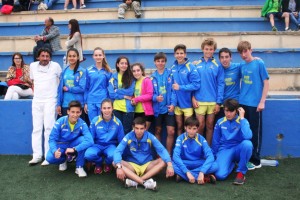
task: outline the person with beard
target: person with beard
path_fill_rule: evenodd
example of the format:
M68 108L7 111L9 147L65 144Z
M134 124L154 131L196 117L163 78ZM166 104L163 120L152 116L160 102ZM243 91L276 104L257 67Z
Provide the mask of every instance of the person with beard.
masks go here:
M38 51L38 55L39 61L30 64L30 77L33 81L34 95L32 102L32 119L33 125L32 138L32 142L33 158L29 161L29 165L35 165L42 161L43 154L43 150L42 145L44 143L44 153L45 157L49 149L49 145L48 142L50 133L55 123L56 117L55 108L56 110L57 96L57 91L59 82L59 78L62 70L59 64L50 60L52 56L51 51L47 48L43 48ZM45 160L41 165L48 165L49 163ZM43 129L44 131L44 142L42 142L43 135Z

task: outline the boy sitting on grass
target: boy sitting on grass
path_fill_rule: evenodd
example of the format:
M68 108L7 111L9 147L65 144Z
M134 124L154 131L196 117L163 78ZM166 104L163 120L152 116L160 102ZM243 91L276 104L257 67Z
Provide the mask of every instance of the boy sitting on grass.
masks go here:
M173 165L176 176L176 181L179 182L182 178L187 181L191 183L197 182L198 184L213 183L213 184L217 181L213 174L218 168L217 164L214 161L214 157L212 152L207 142L204 137L197 133L199 126L199 122L195 117L190 117L185 120L184 125L186 132L182 134L177 138L173 154Z
M116 172L117 178L125 182L125 187L137 187L139 184L144 186L146 190L147 189L156 190L158 184L151 178L157 174L167 165L166 177L170 177L174 175L174 172L172 164L171 159L168 152L155 136L146 130L146 122L144 118L138 117L133 120L133 131L129 132L123 139L117 147L114 154L114 164L116 168ZM152 154L153 147L161 158L155 159Z

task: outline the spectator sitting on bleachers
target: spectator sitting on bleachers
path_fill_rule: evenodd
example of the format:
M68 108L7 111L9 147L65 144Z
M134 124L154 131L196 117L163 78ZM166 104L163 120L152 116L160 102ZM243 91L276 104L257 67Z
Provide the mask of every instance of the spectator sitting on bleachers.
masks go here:
M3 100L15 100L21 98L19 97L31 96L33 95L32 84L32 82L30 78L30 71L29 66L24 63L23 56L19 53L14 53L12 57L12 65L8 70L7 77L6 75L7 85L9 86L5 96Z
M280 19L284 18L285 22L285 31L291 31L291 29L289 27L289 13L287 12L281 12L281 4L282 0L266 0L266 1L262 9L261 14L262 17L266 17L269 18L271 26L272 26L272 31L277 31L274 20L274 17L276 17L279 19Z
M282 3L282 12L288 12L290 15L290 20L296 25L298 30L300 30L300 20L299 16L300 12L300 0L283 0Z
M135 13L135 17L138 18L140 18L142 14L141 11L141 1L139 0L123 0L123 3L119 5L118 12L118 18L120 19L122 19L126 18L124 16L126 11L130 9L133 9Z
M34 38L34 39L37 44L38 45L34 47L33 50L34 61L37 61L37 54L38 50L42 48L46 48L50 49L51 52L57 51L61 49L60 36L59 28L56 26L54 26L54 20L50 17L49 17L45 19L45 27L40 35L36 35Z

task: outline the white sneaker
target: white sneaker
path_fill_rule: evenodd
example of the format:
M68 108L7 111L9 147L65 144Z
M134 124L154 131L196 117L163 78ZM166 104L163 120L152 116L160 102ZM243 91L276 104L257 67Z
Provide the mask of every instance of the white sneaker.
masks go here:
M80 9L82 9L86 8L86 5L84 4L83 3L80 7Z
M136 187L137 190L138 183L132 180L127 178L125 181L125 187L129 188L130 187Z
M47 10L48 8L47 4L44 3L43 6L44 10Z
M59 165L59 171L65 171L67 168L67 161L65 161L65 162Z
M83 168L82 167L78 167L77 169L76 167L75 173L78 174L79 177L86 177L87 175Z
M74 7L70 10L76 10L76 8Z
M46 160L44 160L41 164L41 166L48 166L49 164L50 163Z
M67 11L67 8L64 8L64 11Z
M32 160L31 160L27 163L31 166L35 165L42 161L42 158L32 158Z
M152 179L148 179L144 184L146 190L147 189L156 190L157 189L157 185L156 181L155 181L151 178Z
M37 10L43 10L43 3L40 3L38 6Z

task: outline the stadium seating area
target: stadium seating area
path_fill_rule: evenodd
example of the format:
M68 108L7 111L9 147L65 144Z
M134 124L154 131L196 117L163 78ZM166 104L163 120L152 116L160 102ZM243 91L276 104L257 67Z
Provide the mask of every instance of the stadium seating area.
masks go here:
M299 112L291 112L287 115L292 118L284 118L292 124L287 127L280 127L280 121L274 126L272 120L264 118L264 131L271 131L271 135L265 136L271 140L263 148L264 155L274 155L277 151L267 150L271 146L276 145L276 134L283 132L289 138L288 134L300 132L299 124L295 121L299 117L300 103L299 95L300 85L300 31L286 32L281 31L272 32L269 22L265 19L260 17L260 10L265 0L163 0L142 0L143 18L136 19L133 12L127 12L124 20L117 19L117 8L122 0L86 0L86 9L69 10L63 11L64 0L59 0L50 11L37 11L37 3L33 4L30 11L25 11L8 15L0 15L0 77L2 81L7 69L11 64L11 55L15 52L20 52L24 55L26 63L32 62L32 50L34 43L33 36L39 34L43 28L44 19L49 15L55 20L55 24L60 28L63 50L54 53L53 60L61 64L65 53L64 44L68 34L68 20L74 18L79 21L83 39L84 56L88 59L81 64L86 67L93 63L92 52L95 47L99 46L105 49L108 61L113 70L116 58L121 54L129 57L131 63L138 61L144 63L148 70L153 69L153 55L159 51L164 51L168 57L167 65L171 66L174 59L173 54L173 49L176 44L181 43L186 44L188 51L188 56L192 61L200 57L200 44L206 37L214 37L218 44L218 48L227 47L233 51L233 62L241 62L241 59L235 48L240 40L249 40L253 46L253 55L264 60L270 74L270 91L285 91L289 90L296 91L296 95L283 97L278 99L290 99L284 103L292 101L290 105L282 111L287 111L296 107ZM16 145L17 147L26 146L25 154L30 154L30 145L31 115L28 100L18 102L0 102L0 109L5 108L5 112L1 111L0 118L8 118L17 115L23 116L24 123L28 125L26 129L28 135L21 137L21 141ZM286 149L285 155L292 154L300 156L300 140L291 135L290 142L285 143ZM270 116L281 105L278 100L270 98L265 116ZM20 150L12 152L3 140L0 139L0 154L20 154ZM10 134L23 134L24 130L16 127ZM1 138L8 127L1 123L0 130ZM278 30L284 30L284 23L278 23ZM9 108L16 106L21 110L10 112Z

